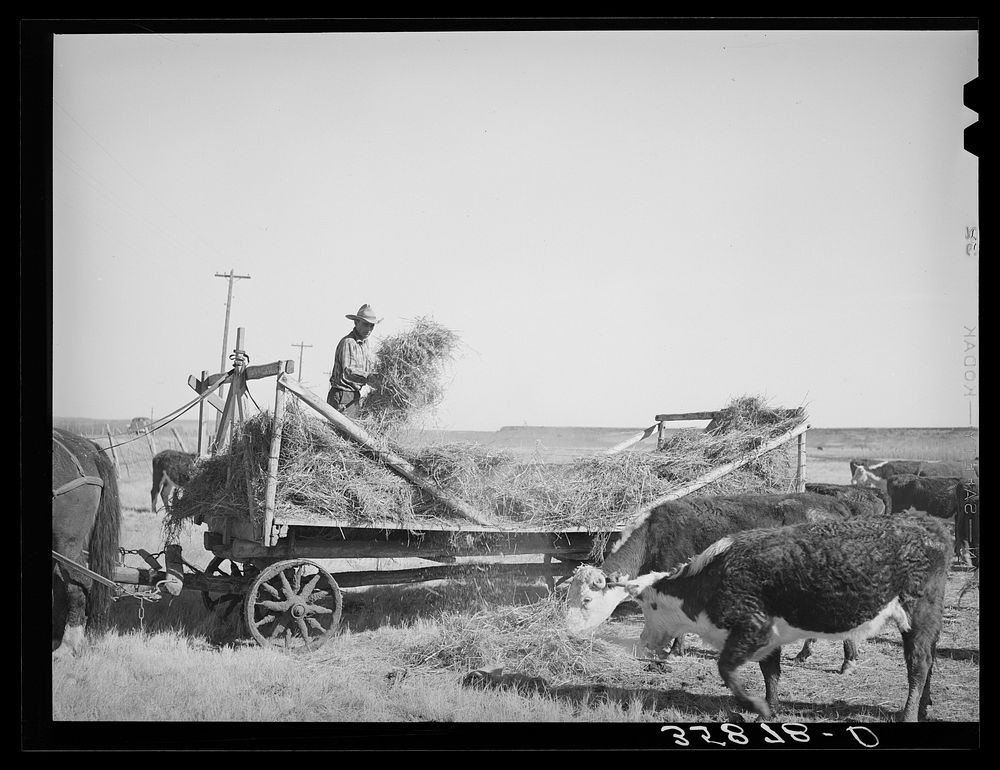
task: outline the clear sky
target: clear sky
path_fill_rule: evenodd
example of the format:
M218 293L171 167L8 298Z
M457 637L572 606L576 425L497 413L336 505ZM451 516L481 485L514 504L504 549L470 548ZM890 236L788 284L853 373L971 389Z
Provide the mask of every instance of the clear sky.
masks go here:
M979 225L978 159L962 150L963 129L978 117L963 105L963 85L979 74L976 31L636 31L58 35L53 50L53 415L100 418L161 417L192 399L188 375L220 370L228 282L215 273L250 275L234 282L228 348L242 326L253 364L303 357L302 382L324 397L336 342L353 327L344 315L370 302L384 318L373 339L403 331L415 317L428 316L461 335L464 350L452 365L435 425L456 430L493 430L505 425L647 426L658 413L717 409L737 395L761 394L778 406L805 405L818 427L978 426L978 258L966 254L967 227ZM250 386L258 405L273 406L273 379Z

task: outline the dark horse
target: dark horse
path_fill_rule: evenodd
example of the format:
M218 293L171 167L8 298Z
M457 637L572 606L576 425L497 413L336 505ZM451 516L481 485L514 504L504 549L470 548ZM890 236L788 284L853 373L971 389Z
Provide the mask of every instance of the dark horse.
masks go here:
M99 447L88 439L61 429L52 429L52 550L106 578L113 579L119 549L120 505L116 471L111 461ZM53 558L53 659L79 654L84 643L86 621L107 610L110 602L110 590L87 574Z

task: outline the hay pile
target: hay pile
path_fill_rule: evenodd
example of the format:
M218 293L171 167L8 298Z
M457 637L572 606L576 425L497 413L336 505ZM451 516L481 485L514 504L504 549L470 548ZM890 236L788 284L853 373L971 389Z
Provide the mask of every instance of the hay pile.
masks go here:
M447 613L438 618L428 634L410 643L401 651L405 665L462 671L469 671L499 666L526 676L541 677L553 684L583 680L593 683L632 681L639 683L646 679L644 662L628 654L622 648L600 639L572 636L565 627L565 606L559 597L552 596L526 606L506 606L473 614Z
M762 397L746 395L735 398L723 409L719 411L708 431L686 430L676 432L656 454L668 459L666 480L680 486L722 465L733 462L758 449L768 441L792 430L807 418L803 408L790 410L771 408ZM768 453L698 490L695 495L716 495L789 491L794 472L794 458L791 449L783 448Z
M362 526L396 516L412 518L413 486L379 462L366 455L353 443L341 437L326 423L293 400L288 403L285 410L277 475L276 510L301 516L352 521ZM169 514L170 526L177 527L186 519L219 515L249 517L256 527L262 523L273 422L270 412L262 412L239 425L234 432L228 452L198 461L191 479Z
M734 461L769 439L788 431L804 419L802 411L771 410L760 399L744 397L726 407L712 431L679 430L657 451L636 451L580 459L573 463L551 464L536 456L527 458L475 444L453 444L404 450L387 442L384 447L407 459L451 497L460 499L505 527L545 531L578 528L607 532L621 530L631 512L694 480L722 464ZM391 526L417 530L433 521L460 530L470 523L334 432L327 422L292 402L287 407L278 470L276 513L302 520L362 527ZM169 516L175 523L201 515L250 516L256 527L262 518L271 430L271 416L266 412L251 419L235 432L229 452L199 463L191 480ZM793 453L779 448L693 493L703 495L789 491L794 474Z

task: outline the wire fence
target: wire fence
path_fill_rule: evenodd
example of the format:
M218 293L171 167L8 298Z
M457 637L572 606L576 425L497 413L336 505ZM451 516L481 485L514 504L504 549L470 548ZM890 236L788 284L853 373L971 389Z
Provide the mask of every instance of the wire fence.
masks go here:
M61 428L89 438L100 447L107 449L118 470L119 477L127 478L133 475L149 475L153 455L168 449L192 453L197 452L198 432L197 422L180 421L164 426L152 433L145 432L143 428L136 428L135 421L101 422L89 420L57 420L53 420L53 427Z

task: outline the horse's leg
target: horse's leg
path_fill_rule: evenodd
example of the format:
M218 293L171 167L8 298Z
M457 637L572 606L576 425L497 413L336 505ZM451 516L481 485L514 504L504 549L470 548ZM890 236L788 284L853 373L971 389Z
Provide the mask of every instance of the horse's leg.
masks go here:
M91 581L87 579L78 579L67 570L61 570L62 582L65 587L67 609L65 623L60 644L53 652L53 660L60 659L81 654L84 645L86 621L87 594Z
M88 547L90 534L100 499L100 488L88 485L70 491L53 499L53 530L52 549L82 566L88 565L85 554ZM88 592L92 583L92 579L60 563L57 567L65 592L66 602L66 618L60 645L52 652L54 660L81 653L84 644L87 615ZM88 515L80 515L80 511L92 512Z
M53 567L52 574L52 600L53 604L52 625L52 652L60 646L67 617L67 594L65 584L61 574L57 568Z

